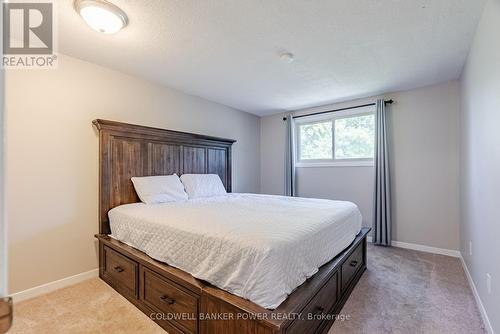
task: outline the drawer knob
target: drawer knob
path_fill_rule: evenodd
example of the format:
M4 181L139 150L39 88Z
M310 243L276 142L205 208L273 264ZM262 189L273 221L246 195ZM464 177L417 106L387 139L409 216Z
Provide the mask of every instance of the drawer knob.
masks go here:
M175 302L175 300L170 298L166 295L162 295L161 297L160 295L160 299L165 302L169 304L169 305L173 305Z
M314 314L314 315L318 315L323 313L324 309L323 307L319 306L317 306L315 311Z
M354 260L350 262L350 266L352 267L356 267L358 263L358 261Z
M117 266L113 268L115 269L114 270L120 273L121 272L125 271L124 270L122 267L118 266Z

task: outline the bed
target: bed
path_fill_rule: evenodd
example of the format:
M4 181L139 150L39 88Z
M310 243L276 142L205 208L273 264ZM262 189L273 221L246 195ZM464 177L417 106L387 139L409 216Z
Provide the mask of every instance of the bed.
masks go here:
M349 246L361 229L361 215L357 207L349 202L333 201L250 194L228 194L228 195L159 204L136 203L119 206L109 212L112 237L144 252L151 257L187 272L224 290L249 300L265 308L274 309L280 305L294 289L317 272L319 268Z
M99 132L100 146L100 190L99 249L100 277L170 333L326 333L366 268L366 236L370 229L361 228L361 216L356 206L348 202L293 198L278 196L231 193L231 140L96 119L94 123ZM130 179L136 176L173 174L206 173L219 175L227 191L227 195L170 203L148 205L139 202Z

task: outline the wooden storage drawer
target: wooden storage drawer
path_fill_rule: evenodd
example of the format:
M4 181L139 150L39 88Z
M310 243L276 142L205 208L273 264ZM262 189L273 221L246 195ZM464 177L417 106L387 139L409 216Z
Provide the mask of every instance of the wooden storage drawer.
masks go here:
M337 301L337 291L338 273L336 272L322 288L318 292L302 311L302 317L294 321L286 331L287 334L302 334L315 333L318 328L325 319L334 317L329 313Z
M351 281L351 280L360 268L363 267L363 243L360 243L350 256L346 260L342 265L341 272L342 270L342 283L341 287L343 292L345 290Z
M138 293L137 285L138 281L138 263L126 257L106 246L103 246L103 258L104 262L103 271L103 278L112 286L117 290L131 296L137 297Z
M189 333L198 333L198 297L190 292L179 286L175 283L163 278L159 275L145 267L141 267L141 277L143 280L141 298L147 305L158 313L162 313L162 317L171 320L182 332Z

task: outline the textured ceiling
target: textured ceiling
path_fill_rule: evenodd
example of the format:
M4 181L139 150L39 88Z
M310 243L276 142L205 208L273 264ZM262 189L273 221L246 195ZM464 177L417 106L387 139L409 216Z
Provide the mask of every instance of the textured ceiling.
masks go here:
M100 34L88 28L72 7L73 0L58 1L59 47L60 52L170 86L182 91L259 115L295 109L423 86L458 78L461 73L485 0L216 0L111 0L128 14L130 22L127 28L115 35ZM281 61L278 55L286 50L295 54L295 61L289 64Z

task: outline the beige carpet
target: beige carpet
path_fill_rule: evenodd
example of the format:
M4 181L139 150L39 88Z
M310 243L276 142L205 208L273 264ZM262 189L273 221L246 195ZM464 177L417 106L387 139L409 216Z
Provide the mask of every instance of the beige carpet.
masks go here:
M421 333L438 334L463 334L485 333L478 309L459 259L445 256L397 248L387 248L368 245L368 268L340 313L351 316L349 321L336 321L329 333L393 333L416 334Z
M349 320L336 322L329 333L402 333L406 334L427 333L468 333L484 333L477 308L458 259L425 253L394 248L383 248L370 246L368 252L368 268L341 313L349 316ZM94 279L30 300L16 304L14 325L9 333L114 333L164 333L162 329L99 279Z

